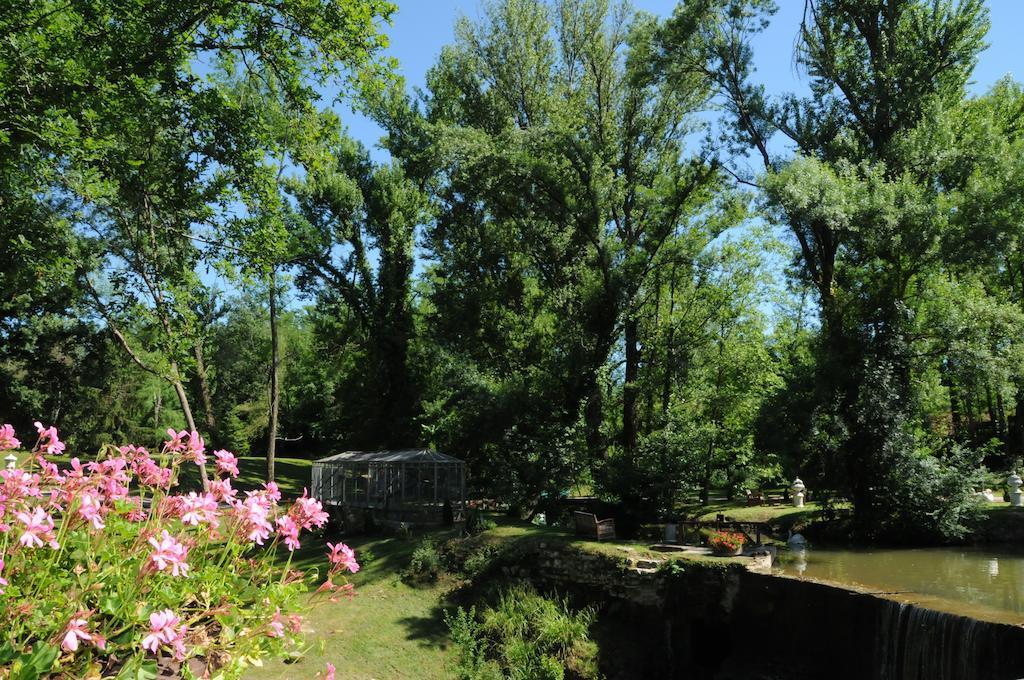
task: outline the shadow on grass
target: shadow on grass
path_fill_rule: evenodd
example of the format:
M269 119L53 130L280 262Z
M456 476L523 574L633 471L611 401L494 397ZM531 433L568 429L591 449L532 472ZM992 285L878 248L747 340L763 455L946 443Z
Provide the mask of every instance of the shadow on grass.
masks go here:
M423 647L446 649L449 642L448 629L444 621L444 614L446 609L451 609L451 606L445 607L443 602L431 609L427 616L410 616L399 619L398 623L407 629L407 639L418 642Z

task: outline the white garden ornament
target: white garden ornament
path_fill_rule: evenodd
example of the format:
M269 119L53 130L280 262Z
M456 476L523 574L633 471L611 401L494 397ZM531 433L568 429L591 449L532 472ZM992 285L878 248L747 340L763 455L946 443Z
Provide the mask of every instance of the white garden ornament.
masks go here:
M1022 507L1022 493L1020 489L1021 485L1024 484L1024 481L1014 470L1007 480L1007 482L1009 489L1009 499L1012 507Z
M794 507L804 507L805 492L806 486L799 477L796 477L791 485L790 490L792 493L792 502Z

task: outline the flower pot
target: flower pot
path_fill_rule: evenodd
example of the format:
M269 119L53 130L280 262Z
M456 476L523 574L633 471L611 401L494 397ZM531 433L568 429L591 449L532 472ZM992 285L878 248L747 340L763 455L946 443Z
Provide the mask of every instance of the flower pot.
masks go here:
M730 548L727 546L712 546L711 549L712 554L716 556L736 556L742 554L743 546L741 545L734 548Z

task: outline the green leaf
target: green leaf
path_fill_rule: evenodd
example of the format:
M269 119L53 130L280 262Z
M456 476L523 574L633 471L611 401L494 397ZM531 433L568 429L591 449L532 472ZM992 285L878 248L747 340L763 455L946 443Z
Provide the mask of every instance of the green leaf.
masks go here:
M116 677L119 680L153 680L157 677L158 671L157 663L155 659L147 659L135 657L124 666Z
M36 644L32 652L20 655L14 663L9 680L35 680L48 674L53 667L59 651L55 646L40 642Z

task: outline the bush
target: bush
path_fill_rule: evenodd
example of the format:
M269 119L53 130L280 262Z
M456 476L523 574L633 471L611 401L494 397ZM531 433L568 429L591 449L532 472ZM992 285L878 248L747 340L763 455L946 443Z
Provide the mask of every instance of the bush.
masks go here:
M576 612L570 609L567 602L545 598L528 585L519 583L500 592L495 606L487 608L478 616L475 608L467 610L460 608L454 613L446 612L445 619L459 653L458 676L463 680L483 680L493 678L560 680L564 678L583 680L600 677L597 666L597 645L590 639L589 630L595 618L594 610L589 608Z
M482 514L478 509L470 509L467 513L465 528L466 533L473 536L495 528L497 526L495 522Z
M433 539L426 537L413 552L406 573L408 579L417 582L427 582L436 580L441 571L441 556Z
M56 430L37 423L38 443L21 468L0 471L0 618L6 623L0 634L0 677L32 679L42 677L80 678L89 677L149 678L198 672L225 678L239 677L245 667L263 657L285 655L301 641L301 620L296 603L306 587L302 573L276 565L278 547L298 548L300 532L324 525L327 517L318 501L304 496L289 507L281 506L279 490L271 483L239 500L230 479L238 474L236 457L222 450L213 454L222 477L214 478L207 493L172 494L181 465L205 463L205 445L197 432L171 432L158 457L137 446L104 447L95 461L84 464L72 457L69 469L60 469L45 457L64 452ZM352 589L349 583L336 583L343 571L358 571L354 554L347 546L330 546L328 578L318 591L322 599ZM0 426L0 451L20 447L12 426Z

